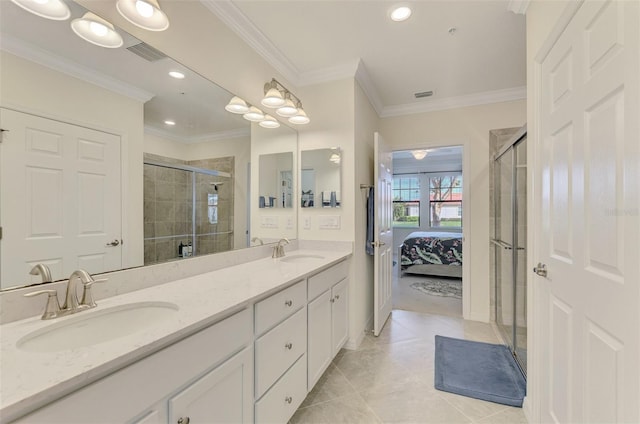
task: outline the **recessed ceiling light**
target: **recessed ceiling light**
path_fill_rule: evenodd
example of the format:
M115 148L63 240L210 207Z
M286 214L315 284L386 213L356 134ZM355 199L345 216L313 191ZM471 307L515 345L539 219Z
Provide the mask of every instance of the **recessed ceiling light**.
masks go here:
M169 120L165 120L164 122L166 125L173 126L177 124L173 121Z
M182 73L177 71L170 71L169 74L172 77L178 79L184 79L185 77L186 76Z
M407 6L401 6L392 10L390 14L390 18L394 21L398 22L406 20L411 16L412 12L412 10Z

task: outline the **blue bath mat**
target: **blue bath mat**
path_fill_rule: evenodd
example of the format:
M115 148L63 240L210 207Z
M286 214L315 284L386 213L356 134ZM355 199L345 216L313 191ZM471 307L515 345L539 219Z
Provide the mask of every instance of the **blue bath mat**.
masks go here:
M526 381L507 346L458 339L435 335L435 388L440 390L488 401L512 406L521 407L526 391Z

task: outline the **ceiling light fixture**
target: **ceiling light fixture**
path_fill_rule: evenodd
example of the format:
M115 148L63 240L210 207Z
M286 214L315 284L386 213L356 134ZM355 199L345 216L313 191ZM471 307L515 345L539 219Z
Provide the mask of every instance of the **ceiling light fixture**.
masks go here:
M254 106L250 106L248 112L247 112L242 116L249 121L254 122L260 122L265 119L265 115L261 110Z
M411 15L412 14L412 10L407 6L401 6L393 9L390 14L390 17L393 21L398 22L404 21L408 19Z
M302 107L302 103L299 98L275 79L273 79L264 85L265 97L261 100L262 105L272 108L277 108L276 113L280 116L289 118L288 121L293 124L306 124L311 121Z
M231 113L240 114L244 114L249 111L249 107L246 102L242 99L234 95L224 109Z
M169 120L165 120L164 123L169 126L173 126L177 124L173 121Z
M264 118L265 119L258 123L262 127L272 129L277 128L281 125L280 124L275 118L269 115L265 114Z
M329 159L332 162L336 164L339 164L341 160L341 157L339 153L335 152L333 153L332 153Z
M170 71L168 74L172 77L176 79L184 79L185 77L186 76L182 73L178 71Z
M64 2L60 0L12 0L12 2L23 9L40 17L53 20L67 20L70 16L70 10Z
M414 150L410 152L416 160L421 160L425 158L427 156L428 152L427 150Z
M107 48L117 48L123 45L123 40L112 24L91 12L87 12L80 18L74 19L71 23L71 27L74 33L86 41L95 45Z
M117 0L116 7L119 13L126 19L133 24L141 28L152 31L161 31L166 30L169 26L169 21L167 16L161 9L157 0Z

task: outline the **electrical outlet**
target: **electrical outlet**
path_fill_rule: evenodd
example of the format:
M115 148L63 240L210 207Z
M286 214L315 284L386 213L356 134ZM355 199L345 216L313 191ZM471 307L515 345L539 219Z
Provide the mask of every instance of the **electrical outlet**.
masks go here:
M311 218L310 216L307 216L303 217L303 229L308 230L312 229L311 228Z
M340 229L340 216L334 215L336 216L330 216L326 215L328 216L320 216L319 219L319 228L322 229L330 229L335 230Z

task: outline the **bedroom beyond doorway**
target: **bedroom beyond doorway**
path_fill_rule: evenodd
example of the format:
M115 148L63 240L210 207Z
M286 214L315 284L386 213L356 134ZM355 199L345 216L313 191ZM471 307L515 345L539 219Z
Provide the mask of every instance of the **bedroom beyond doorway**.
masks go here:
M393 153L393 217L395 257L394 266L393 309L399 309L462 317L462 262L463 158L463 146L449 146L447 147L398 151Z

